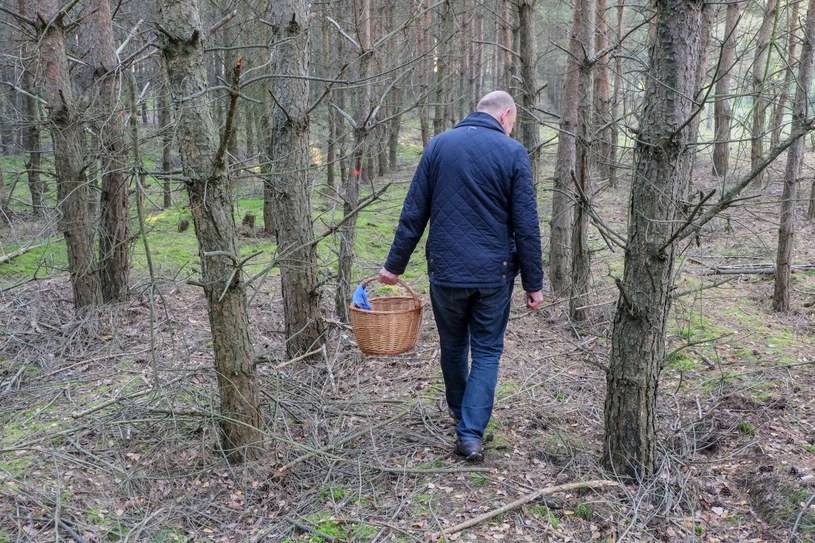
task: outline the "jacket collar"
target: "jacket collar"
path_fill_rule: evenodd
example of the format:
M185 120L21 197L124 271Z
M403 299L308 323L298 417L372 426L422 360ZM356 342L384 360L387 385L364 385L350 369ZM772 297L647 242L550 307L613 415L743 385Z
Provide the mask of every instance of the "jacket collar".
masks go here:
M493 129L505 133L499 121L487 113L483 112L473 112L455 126L455 128L470 126L475 126Z

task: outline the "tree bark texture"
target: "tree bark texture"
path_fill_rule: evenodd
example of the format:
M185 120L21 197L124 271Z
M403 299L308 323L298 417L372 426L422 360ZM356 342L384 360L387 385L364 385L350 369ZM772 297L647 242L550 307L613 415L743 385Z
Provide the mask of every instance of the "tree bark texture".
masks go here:
M25 109L25 121L23 129L23 146L28 155L28 159L25 163L33 212L35 216L40 217L44 214L44 201L45 185L40 173L42 166L42 156L40 132L40 105L34 97L36 84L35 72L36 68L36 60L29 57L32 47L29 36L22 32L21 41L21 56L23 60L21 79L23 89L27 94L22 97ZM28 0L18 0L18 10L21 15L28 16Z
M783 120L787 107L787 103L789 96L789 91L794 78L794 70L797 63L797 51L799 38L799 33L801 29L799 22L800 1L793 1L786 4L789 11L789 20L787 36L787 50L785 62L784 77L781 89L775 100L775 106L772 114L771 129L771 148L777 146L780 140L781 133L783 126Z
M538 177L540 150L540 125L535 114L537 108L538 100L537 57L536 51L535 10L538 0L521 0L518 4L518 30L520 47L518 61L520 65L521 85L521 90L519 98L520 106L518 113L521 141L529 153L532 166L533 182L537 182Z
M416 9L419 13L417 24L417 51L420 58L416 71L416 78L419 95L417 101L417 111L419 118L422 145L424 149L431 137L428 101L430 90L430 84L433 74L433 58L430 54L430 48L432 19L431 0L416 0Z
M617 280L620 293L613 325L612 346L605 404L604 463L616 473L639 477L653 473L656 465L656 403L659 372L664 357L666 321L669 309L676 245L669 240L683 218L678 216L679 203L690 177L691 151L690 117L696 110L694 103L697 67L702 55L700 33L705 2L698 0L657 0L655 38L652 49L636 150L637 159L632 184L623 280Z
M796 220L795 205L805 150L805 137L800 137L788 149L781 204L779 233L776 262L776 271L773 300L773 309L782 313L790 310L790 290L792 255ZM795 97L792 106L792 119L791 132L795 133L808 122L812 115L809 103L809 93L812 86L813 68L815 64L815 0L809 0L805 26L805 33L801 53Z
M113 25L109 0L92 0L86 24L85 41L88 47L88 63L92 70L92 85L88 91L102 166L102 179L100 207L101 214L99 244L99 260L103 301L108 302L122 301L126 298L130 268L128 200L128 152L125 137L124 121L119 112L123 110L120 66L115 53Z
M343 193L343 217L349 216L356 207L359 201L360 180L363 173L365 153L368 137L373 121L371 114L373 90L371 80L373 69L372 31L371 24L371 0L354 0L356 6L355 13L356 34L359 40L359 79L366 82L357 92L353 146L349 154L349 166L344 180ZM354 248L356 237L356 215L352 215L339 230L339 242L338 282L335 298L335 309L342 322L348 322L348 307L352 296Z
M593 126L594 138L592 162L596 166L591 170L596 171L601 180L609 177L610 167L613 118L612 116L609 66L610 56L607 52L598 58L594 68L593 78L594 86L594 121ZM595 51L599 55L608 48L610 28L607 18L608 0L597 0L596 9Z
M570 292L571 276L572 225L575 204L574 183L576 156L576 136L578 128L578 116L581 60L585 57L582 47L591 45L581 42L580 30L583 26L583 19L587 14L576 8L573 15L573 21L569 49L570 53L565 80L561 112L555 170L553 180L552 211L550 223L550 263L549 276L553 293L557 296Z
M170 106L170 91L167 79L166 66L161 61L162 87L159 93L158 105L159 109L159 118L162 148L162 171L164 175L163 184L163 206L165 210L172 206L172 180L170 173L172 170L172 149L173 137L172 114Z
M434 99L435 105L433 123L433 134L437 135L450 127L447 122L448 116L448 110L451 106L450 102L451 86L453 74L453 52L452 48L454 33L455 14L453 9L451 0L443 0L438 7L440 14L436 28L436 38L438 53L436 60L434 84Z
M761 160L764 154L764 143L766 128L766 113L768 106L766 87L770 68L770 52L768 48L770 43L771 34L774 30L777 16L777 6L778 0L767 0L761 25L756 40L756 50L753 65L751 69L751 80L753 97L751 139L751 167L755 167ZM763 169L755 178L754 185L758 187L762 186L765 173Z
M581 49L578 92L578 115L575 170L573 179L578 200L574 210L571 239L571 270L569 310L570 319L582 321L588 317L590 268L591 260L588 244L589 219L588 208L592 192L590 157L592 143L594 102L593 97L593 65L595 30L594 20L595 8L593 0L578 0L574 10L582 12L581 27L577 29L579 42L584 45Z
M610 117L613 121L610 132L609 164L607 172L610 186L616 187L618 178L617 171L617 167L619 151L619 136L620 130L618 120L621 105L623 78L622 70L623 68L623 58L618 54L615 58L614 84L610 107ZM616 10L617 14L616 19L616 30L617 40L621 39L623 27L625 0L618 0Z
M71 81L67 55L64 22L65 13L61 11L62 4L57 0L37 0L36 7L41 66L45 76L42 91L47 101L48 123L52 136L54 151L54 165L58 189L58 208L60 212L60 228L65 236L75 309L80 309L102 303L101 288L94 248L94 222L89 212L91 195L83 161L83 127L78 114Z
M255 459L261 455L262 438L258 391L255 374L254 349L250 338L245 287L241 277L232 202L224 153L226 149L224 139L220 140L205 91L207 84L201 21L196 0L160 0L158 19L163 30L161 47L165 58L176 111L177 135L193 221L198 241L202 277L214 347L214 360L220 398L220 415L221 447L231 462Z
M714 130L715 138L713 152L713 174L721 179L725 178L728 172L732 117L732 100L730 96L732 79L732 72L736 61L737 25L741 12L742 2L735 0L729 0L726 9L726 18L723 39L718 63L718 67L714 76L716 97L714 105Z
M309 95L308 70L309 44L308 40L309 14L306 0L283 0L271 4L268 16L272 32L271 73L292 78L278 77L270 79L269 92L274 98L271 108L265 112L272 132L266 159L271 165L271 170L265 182L271 186L272 206L276 219L277 250L280 257L280 266L287 353L291 359L314 350L323 343L323 329L321 317L317 257L311 215L309 167Z

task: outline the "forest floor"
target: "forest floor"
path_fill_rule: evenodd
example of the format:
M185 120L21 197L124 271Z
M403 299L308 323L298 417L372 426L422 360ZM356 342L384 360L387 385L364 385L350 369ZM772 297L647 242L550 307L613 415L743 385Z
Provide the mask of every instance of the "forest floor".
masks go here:
M529 314L518 291L508 330L495 411L482 464L469 465L453 454L455 432L444 403L435 329L428 303L417 348L402 356L382 358L361 356L349 328L333 322L331 346L317 362L288 362L283 354L279 292L273 277L258 285L249 302L262 392L267 452L258 463L230 466L217 450L217 410L210 336L203 298L197 288L167 277L153 291L144 277L137 278L130 302L77 319L72 312L68 276L58 275L0 290L0 425L0 542L55 541L212 542L426 542L430 541L579 542L598 541L815 542L815 314L815 271L794 273L793 310L783 315L771 311L773 276L733 267L773 263L780 187L777 175L760 197L712 222L698 241L681 249L676 293L658 402L660 465L656 476L640 485L622 483L593 489L579 486L594 481L617 481L601 464L605 378L616 292L612 278L622 272L622 256L594 237L594 291L590 322L568 323L564 300L549 296L544 309ZM627 186L601 191L596 208L619 231L625 223ZM815 226L801 221L796 239L795 264L813 264ZM703 174L693 181L700 190L718 188ZM362 260L361 267L375 271L380 262ZM544 498L544 489L573 484ZM426 280L415 285L426 300ZM412 264L423 269L423 257L417 253Z

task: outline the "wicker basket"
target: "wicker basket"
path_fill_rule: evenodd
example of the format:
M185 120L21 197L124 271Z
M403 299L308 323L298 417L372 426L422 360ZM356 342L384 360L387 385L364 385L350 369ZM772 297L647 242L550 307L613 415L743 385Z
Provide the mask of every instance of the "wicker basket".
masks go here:
M373 310L360 309L351 304L350 309L351 324L358 345L363 354L386 356L402 354L415 348L421 324L422 310L424 303L408 285L399 279L398 283L409 292L410 296L385 296L368 299ZM362 281L361 285L366 286L379 276L371 276Z

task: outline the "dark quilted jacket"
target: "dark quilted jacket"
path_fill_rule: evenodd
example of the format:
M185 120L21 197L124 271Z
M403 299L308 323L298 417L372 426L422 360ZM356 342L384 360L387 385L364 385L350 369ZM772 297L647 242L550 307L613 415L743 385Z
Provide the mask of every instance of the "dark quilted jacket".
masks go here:
M538 216L527 150L518 142L505 135L499 122L487 113L476 112L471 114L454 128L439 135L430 141L424 152L405 200L395 238L385 265L386 269L398 275L403 273L411 256L429 221L430 227L426 250L430 282L443 286L492 288L505 285L521 272L523 289L528 292L541 291L543 277Z

